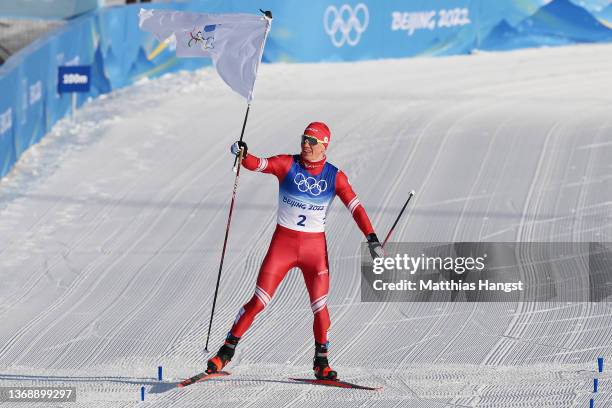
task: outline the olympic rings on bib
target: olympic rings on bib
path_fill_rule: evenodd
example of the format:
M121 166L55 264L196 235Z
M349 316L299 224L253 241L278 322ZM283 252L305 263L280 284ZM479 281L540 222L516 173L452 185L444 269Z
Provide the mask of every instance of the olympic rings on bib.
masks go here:
M327 189L328 185L326 180L322 179L318 181L313 177L307 177L301 173L297 173L294 178L294 182L297 186L299 191L303 192L307 191L314 196L318 196Z

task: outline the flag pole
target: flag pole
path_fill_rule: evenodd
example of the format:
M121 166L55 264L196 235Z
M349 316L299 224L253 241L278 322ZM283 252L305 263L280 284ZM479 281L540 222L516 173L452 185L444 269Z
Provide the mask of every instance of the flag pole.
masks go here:
M266 30L260 53L258 61L257 70L259 67L259 65L263 56L263 52L271 26L272 16L271 11L266 11L259 9L260 12L264 14L264 18L267 24L266 26ZM245 128L250 108L253 89L251 89L251 92L248 98L248 105L243 124L241 135L239 140L242 142ZM238 171L237 170L237 166L238 156L236 156L234 161L233 168L234 172ZM254 83L253 86L254 89Z
M234 170L236 173L226 228L225 235L217 279L208 329L205 347L205 352L208 353L208 347L217 298L220 281L224 260L227 245L231 222L238 184L240 170L244 152L243 148L240 148L240 152L238 156L236 156L234 163ZM267 23L266 31L260 52L258 67L263 55L263 51L270 28L270 24L272 19L272 13L268 11L259 10L263 13ZM243 122L240 138L239 140L243 141L247 121L250 109L253 89L251 89L251 93L249 94L247 108Z
M242 127L242 129L239 141L242 142L249 113L251 104L249 103L248 103ZM238 156L236 156L234 161L233 168L234 172L237 172L237 168Z
M214 296L210 319L209 324L205 348L205 352L208 353L208 347L212 325L214 315L218 292L222 270L228 239L232 215L235 202L236 195L241 164L244 152L242 148L241 149L238 157L239 163L236 173L232 196L230 206L223 245L222 253L218 273ZM247 109L247 115L248 113L248 107ZM245 118L245 124L246 122L246 116Z

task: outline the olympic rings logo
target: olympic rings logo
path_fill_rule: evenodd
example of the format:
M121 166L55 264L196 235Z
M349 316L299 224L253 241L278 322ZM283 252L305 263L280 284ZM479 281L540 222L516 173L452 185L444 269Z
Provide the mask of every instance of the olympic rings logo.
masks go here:
M322 179L318 181L313 177L306 177L301 173L297 173L294 178L294 182L297 186L299 191L303 192L307 191L314 196L318 196L327 189L328 185L326 180Z
M208 49L215 48L215 43L214 45L215 37L209 36L211 37L204 37L204 34L202 34L202 31L196 31L195 27L192 28L194 29L189 32L189 40L186 45L191 49L191 43L194 42L196 46L198 43L204 52ZM215 31L215 26L213 25L209 25L204 27L204 31L206 32ZM212 27L212 30L207 30L207 27Z
M365 4L359 3L354 9L350 6L346 4L342 5L339 9L332 5L328 6L323 17L323 23L325 31L330 37L332 42L335 47L341 47L346 43L351 46L357 45L360 41L361 35L366 29L369 23L369 13Z
M214 48L214 37L210 36L205 38L200 30L194 36L195 29L189 33L190 38L188 42L188 47L192 47L192 40L196 43L193 45L198 45L200 42L202 50L210 49Z

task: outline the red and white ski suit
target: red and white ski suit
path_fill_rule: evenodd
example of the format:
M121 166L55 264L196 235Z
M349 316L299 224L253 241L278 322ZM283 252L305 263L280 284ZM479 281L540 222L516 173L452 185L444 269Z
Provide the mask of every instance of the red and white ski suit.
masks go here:
M343 203L347 206L360 229L366 236L374 231L365 210L359 201L345 174L324 160L317 162L308 162L298 156L280 155L268 158L261 158L248 154L243 160L242 165L247 169L275 175L279 182L279 196L278 223L258 276L254 295L240 310L231 329L231 334L236 337L242 337L252 323L257 314L263 310L272 298L278 286L291 268L297 267L301 269L309 295L314 318L313 328L315 341L319 343L326 343L330 320L327 305L327 299L329 288L329 275L327 249L324 229L326 213L335 195L339 196Z

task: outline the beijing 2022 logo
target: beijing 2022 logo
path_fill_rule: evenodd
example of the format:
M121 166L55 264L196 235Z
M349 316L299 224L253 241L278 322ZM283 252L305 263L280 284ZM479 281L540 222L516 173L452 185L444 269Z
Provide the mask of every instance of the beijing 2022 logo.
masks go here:
M345 43L350 46L354 46L358 44L361 38L362 33L366 30L369 22L369 14L368 9L365 4L359 3L353 9L350 5L344 4L338 9L332 5L328 6L323 17L323 23L325 31L330 37L332 42L335 47L342 47Z
M294 182L297 186L299 191L303 192L307 191L314 196L318 196L327 189L327 181L323 179L318 181L313 177L306 177L301 173L297 173L294 178Z

